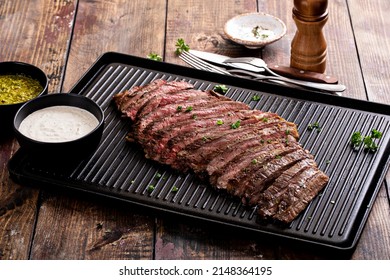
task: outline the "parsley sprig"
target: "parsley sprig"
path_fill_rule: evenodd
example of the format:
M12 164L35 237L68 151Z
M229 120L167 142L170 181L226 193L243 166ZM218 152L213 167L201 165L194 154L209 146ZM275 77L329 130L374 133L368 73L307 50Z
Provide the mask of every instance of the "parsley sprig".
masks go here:
M221 85L216 85L213 87L213 91L214 91L221 94L225 94L228 90L227 86L225 85L219 84Z
M317 130L318 133L319 131L320 133L321 129L319 122L316 122L312 123L308 125L308 130L312 131L313 130Z
M371 129L371 135L363 136L360 131L358 131L354 132L351 136L350 142L352 147L357 150L363 143L364 148L372 152L376 152L379 146L378 145L375 141L375 139L380 139L382 136L382 132L379 131L375 129Z
M185 43L184 39L180 38L179 38L176 43L175 45L176 47L175 53L178 55L179 55L184 51L189 51L190 49L189 45Z
M162 57L156 53L152 52L148 54L147 57L149 59L157 61L162 61Z

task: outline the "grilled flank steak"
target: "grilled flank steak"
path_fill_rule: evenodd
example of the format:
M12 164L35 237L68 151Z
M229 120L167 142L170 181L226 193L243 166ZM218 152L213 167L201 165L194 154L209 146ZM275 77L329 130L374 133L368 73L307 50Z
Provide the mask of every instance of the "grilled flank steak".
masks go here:
M298 143L299 136L296 125L273 113L250 109L248 105L228 98L213 91L203 91L194 89L192 84L182 81L156 80L146 85L138 87L116 94L113 98L118 109L124 116L131 119L132 127L127 139L138 143L143 147L146 157L167 165L181 172L193 172L213 186L241 199L244 204L257 207L259 216L264 219L269 218L288 223L295 219L300 213L328 182L328 176L319 170L313 156Z

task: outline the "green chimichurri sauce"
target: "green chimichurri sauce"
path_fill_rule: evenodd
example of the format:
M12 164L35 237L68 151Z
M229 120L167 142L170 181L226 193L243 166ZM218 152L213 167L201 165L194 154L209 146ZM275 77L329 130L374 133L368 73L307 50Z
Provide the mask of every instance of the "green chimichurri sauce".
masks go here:
M36 80L30 77L20 74L15 75L0 75L0 105L13 104L24 102L38 96L43 89L42 85Z

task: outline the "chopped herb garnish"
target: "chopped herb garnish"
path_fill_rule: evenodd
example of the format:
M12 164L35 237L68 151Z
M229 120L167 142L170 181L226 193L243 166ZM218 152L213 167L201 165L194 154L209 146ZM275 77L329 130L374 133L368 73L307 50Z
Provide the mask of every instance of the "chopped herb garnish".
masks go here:
M283 157L281 155L277 155L276 154L275 159L281 159Z
M208 137L204 136L202 138L203 141L207 141L208 139Z
M262 121L266 123L267 121L268 123L268 118L264 117L263 116Z
M223 125L224 123L224 121L220 119L219 118L216 122L217 125Z
M255 94L252 98L252 101L259 101L260 100L260 96L256 94L256 96Z
M162 61L162 57L156 53L152 52L148 54L147 57L148 58L152 60L158 61Z
M213 89L213 91L223 94L225 94L228 90L227 86L225 85L215 85Z
M330 164L331 162L331 160L326 160L326 164Z
M253 159L251 162L253 164L255 164L259 161L257 159Z
M355 148L356 148L361 145L361 144L363 140L363 138L360 131L357 131L353 133L351 137L351 141L350 139L351 145Z
M171 190L171 192L177 192L179 190L178 187L174 186L173 186Z
M290 135L290 130L288 128L285 132L286 135Z
M380 139L382 137L382 133L375 129L372 129L371 134L371 138L378 139Z
M235 123L231 124L231 128L234 129L236 129L240 127L240 120L236 121Z
M162 174L158 173L157 173L155 177L157 179L161 178L162 176Z
M197 119L197 115L195 113L193 116L192 114L192 119Z
M193 106L188 106L187 108L186 106L185 112L189 112L193 110Z
M183 106L182 108L182 106L178 106L177 109L177 111L182 111Z
M252 30L253 35L257 38L261 37L263 39L270 37L269 36L268 34L261 34L260 31L265 30L264 28L259 26L255 26Z
M361 144L363 144L365 149L367 149L372 152L373 152L377 151L378 147L377 143L375 143L375 139L378 139L382 137L382 133L375 129L372 129L370 135L366 136L363 137L360 131L357 131L353 133L351 137L350 142L353 148L357 149Z
M365 148L373 152L375 152L376 151L378 147L376 143L375 143L373 138L370 136L366 136L363 141Z
M155 188L154 185L149 185L147 189L147 190L150 194Z
M314 122L314 123L308 125L308 128L310 131L316 129L318 133L320 130L321 132L321 128L318 122Z
M175 46L177 47L175 51L176 54L179 55L184 51L188 51L190 48L188 44L186 44L182 38L179 38L176 43Z

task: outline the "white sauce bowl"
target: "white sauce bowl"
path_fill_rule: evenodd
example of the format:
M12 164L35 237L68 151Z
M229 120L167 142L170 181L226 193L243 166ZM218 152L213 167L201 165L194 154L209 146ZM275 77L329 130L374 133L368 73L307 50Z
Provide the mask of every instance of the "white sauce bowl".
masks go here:
M104 114L99 105L87 97L75 94L61 93L44 95L28 102L21 107L16 114L14 120L14 129L16 138L22 148L33 152L40 156L59 157L78 157L87 155L96 149L101 139L104 127Z

